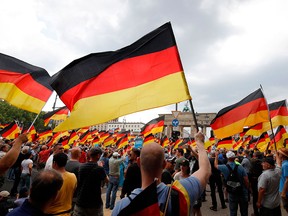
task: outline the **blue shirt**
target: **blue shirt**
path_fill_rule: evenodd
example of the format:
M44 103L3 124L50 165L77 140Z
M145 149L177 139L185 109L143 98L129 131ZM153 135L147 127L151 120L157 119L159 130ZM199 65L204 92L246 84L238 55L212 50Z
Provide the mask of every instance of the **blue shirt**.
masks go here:
M286 179L288 176L288 160L284 160L282 163L281 171L281 175L280 182L279 191L282 192L283 190ZM286 198L288 195L288 193L286 193Z
M202 188L198 179L192 176L188 177L179 181L184 188L185 188L188 193L190 200L190 205L191 203L190 209L191 213L192 209L194 203L201 195L204 189ZM165 185L164 183L160 183L157 187L158 201L159 206L161 206L165 205L165 204L169 190L169 186ZM117 202L115 206L111 215L113 216L117 216L123 208L124 208L130 204L130 200L127 196ZM143 191L141 188L138 188L133 190L130 196L131 199L134 199L137 195ZM167 215L172 215L168 213L172 212L171 211L171 199L169 199L168 211Z
M21 206L16 208L6 215L7 216L44 216L44 215L41 210L38 209L31 205L27 198Z
M248 175L247 174L245 170L242 165L238 165L238 169L237 170L238 176L242 185L243 185L243 193L247 194L248 192L248 191L245 185L244 184L244 177ZM218 165L218 168L224 176L224 179L227 180L228 176L230 173L230 172L227 166L225 165ZM228 163L232 170L233 170L236 165L234 162L228 162Z

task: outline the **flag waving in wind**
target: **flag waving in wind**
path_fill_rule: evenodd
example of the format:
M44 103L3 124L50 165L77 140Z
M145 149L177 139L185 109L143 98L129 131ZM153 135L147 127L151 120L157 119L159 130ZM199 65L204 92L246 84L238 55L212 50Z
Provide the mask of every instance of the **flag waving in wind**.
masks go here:
M69 111L66 106L59 108L53 111L49 112L44 115L43 114L44 124L45 126L49 124L50 120L65 120L67 118Z
M71 112L70 117L53 130L58 131L77 128L103 123L127 114L167 105L191 99L179 55L171 25L169 22L160 27L144 36L132 44L116 51L97 53L90 54L72 62L56 74L51 79L51 85L61 99Z
M0 53L0 97L8 102L12 105L25 110L36 113L40 113L40 112L46 103L52 93L52 89L49 83L51 77L49 75L47 71L41 68L34 66L10 56L5 55Z
M220 110L214 119L212 120L210 125L213 130L215 135L219 139L225 138L236 134L242 132L244 127L249 127L261 122L269 121L269 116L267 103L260 88L237 103L229 106Z
M141 134L145 137L149 135L149 134L153 134L160 133L163 131L164 125L164 120L165 116L163 116L165 115L161 116L148 122L147 124L143 126L141 130Z

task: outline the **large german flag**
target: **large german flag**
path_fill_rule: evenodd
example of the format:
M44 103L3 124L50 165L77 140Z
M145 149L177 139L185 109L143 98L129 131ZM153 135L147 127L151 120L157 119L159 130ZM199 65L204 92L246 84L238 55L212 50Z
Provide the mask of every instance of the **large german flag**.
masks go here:
M8 139L14 139L18 137L18 136L21 132L20 128L18 126L15 122L13 122L11 123L0 131L0 135L5 138Z
M269 116L267 103L260 88L237 103L227 107L220 110L216 116L211 122L211 128L213 129L214 133L218 139L220 139L234 135L238 133L242 132L244 127L249 127L261 122L269 121Z
M268 105L269 109L270 116L272 125L272 128L275 128L281 125L288 125L288 112L286 100L280 100L282 101L275 102ZM271 130L271 125L269 120L268 122L266 122L260 123L254 126L247 131L246 135L251 135L260 136L263 132Z
M41 68L34 66L10 56L0 53L0 97L16 107L32 112L36 113L40 113L42 109L52 93L52 89L49 83L51 77L49 75L47 71Z
M57 109L53 111L49 112L44 115L43 114L44 123L45 127L50 121L51 120L55 120L53 121L59 120L63 120L67 119L67 118L69 111L67 107L65 106L62 107Z
M51 85L55 90L71 112L71 116L64 122L54 129L56 131L77 128L90 125L100 124L124 115L157 107L163 106L191 99L176 44L171 25L167 23L146 35L134 43L116 51L98 53L94 53L83 57L72 62L52 77L51 81Z
M118 216L146 216L151 215L156 216L160 216L160 210L158 205L158 201L157 188L156 181L153 182L153 183L146 188L140 193L132 200L131 201L129 205L124 208L119 212Z
M145 137L149 135L149 134L153 134L160 133L163 131L164 125L164 120L165 116L164 115L157 118L150 121L142 127L141 132L141 134Z

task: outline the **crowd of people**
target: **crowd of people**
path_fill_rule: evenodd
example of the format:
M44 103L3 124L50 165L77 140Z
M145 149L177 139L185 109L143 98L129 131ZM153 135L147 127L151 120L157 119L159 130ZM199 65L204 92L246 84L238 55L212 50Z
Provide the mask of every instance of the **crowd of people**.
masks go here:
M2 140L0 146L0 216L29 215L64 215L84 216L103 215L104 208L112 210L112 215L125 215L126 209L131 209L135 199L151 185L156 181L159 211L166 215L192 215L201 216L202 202L206 201L206 188L210 188L211 204L210 211L215 213L220 206L223 210L228 208L231 216L237 215L238 207L242 216L248 216L248 202L253 202L253 212L249 212L254 216L279 215L284 215L288 213L288 149L282 148L277 151L261 153L257 149L236 151L212 148L210 152L204 149L204 135L200 131L194 135L196 142L196 148L188 145L175 149L164 149L157 143L145 144L141 149L132 147L124 150L118 150L114 147L105 147L88 145L70 146L64 146L60 143L48 147L44 144L28 143L26 134L22 134L12 142ZM13 181L13 185L10 191L1 189L5 181ZM101 195L106 188L106 198L104 204ZM118 190L120 194L120 201L116 200ZM217 202L217 193L220 201L219 207Z

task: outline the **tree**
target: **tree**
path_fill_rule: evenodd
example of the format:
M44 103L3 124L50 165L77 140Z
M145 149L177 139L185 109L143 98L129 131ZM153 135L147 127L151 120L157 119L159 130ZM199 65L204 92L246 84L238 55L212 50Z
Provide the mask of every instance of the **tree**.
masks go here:
M14 121L17 121L20 126L30 127L28 126L30 126L37 115L36 113L29 112L18 108L11 105L5 101L4 100L0 100L0 123L3 124L10 123ZM44 116L45 112L42 111L39 115L34 124L34 126L37 130L46 128L44 126L43 114Z

